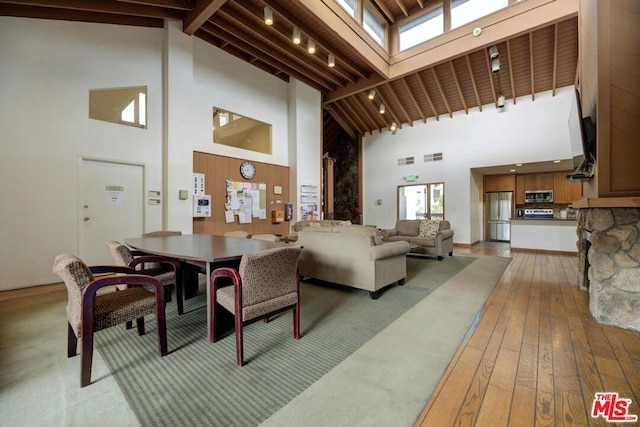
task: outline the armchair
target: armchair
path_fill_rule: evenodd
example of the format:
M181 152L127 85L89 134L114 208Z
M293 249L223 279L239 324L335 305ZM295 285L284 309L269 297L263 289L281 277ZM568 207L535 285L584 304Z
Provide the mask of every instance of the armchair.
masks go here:
M84 387L90 384L91 378L93 347L93 333L118 324L136 321L139 336L144 334L144 316L152 313L156 315L159 356L167 355L167 344L165 311L164 288L160 281L152 277L138 274L131 268L119 266L105 266L87 267L85 263L77 257L69 254L62 254L55 258L52 271L64 281L68 295L67 315L68 325L68 358L76 355L78 338L81 338L81 375L80 386ZM125 289L103 294L97 294L98 289L114 285L126 285ZM94 278L93 273L120 273L116 275Z
M255 253L244 255L241 260L238 270L225 267L216 269L212 273L208 284L209 308L212 312L212 325L209 338L212 343L216 341L215 315L216 305L220 306L234 315L235 323L236 347L236 361L239 366L244 366L243 337L243 327L260 319L264 319L266 324L268 317L293 308L293 324L294 338L299 340L299 275L297 270L298 262L302 249L300 246L290 246L270 249ZM221 278L231 279L233 286L220 287Z

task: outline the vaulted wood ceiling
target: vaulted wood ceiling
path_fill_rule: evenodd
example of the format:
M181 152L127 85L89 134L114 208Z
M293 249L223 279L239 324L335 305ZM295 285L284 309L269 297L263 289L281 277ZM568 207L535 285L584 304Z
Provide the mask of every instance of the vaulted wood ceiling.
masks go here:
M162 27L165 19L182 20L185 33L195 36L285 81L293 77L321 91L325 110L351 136L384 131L394 122L400 127L412 126L415 121L438 120L455 112L497 103L498 94L504 94L509 105L515 103L517 97L528 95L535 98L536 93L575 84L578 55L578 26L576 14L561 10L562 0L527 0L507 8L515 12L503 11L476 23L453 31L435 40L400 53L390 55L382 49L331 0L23 0L0 1L0 15L156 27ZM371 0L385 20L392 26L434 4L437 0ZM501 71L492 74L487 48L495 44L500 52ZM264 9L267 5L274 11L274 24L268 27L264 22ZM294 26L302 33L302 44L291 43ZM488 35L471 37L471 29L480 24ZM306 53L308 39L316 41L317 51L313 55ZM336 65L332 69L326 65L329 53L336 56ZM367 97L367 92L375 87L376 96L372 102ZM382 102L385 106L385 114L378 112Z

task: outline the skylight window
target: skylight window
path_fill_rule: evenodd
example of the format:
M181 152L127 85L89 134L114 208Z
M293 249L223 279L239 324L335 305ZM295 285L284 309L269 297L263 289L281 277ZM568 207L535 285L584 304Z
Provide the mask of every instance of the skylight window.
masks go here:
M451 0L451 28L453 29L492 13L509 5L509 0Z
M436 7L421 15L405 22L399 26L399 50L401 51L409 48L440 35L443 34L444 25L443 12L443 6L441 4Z

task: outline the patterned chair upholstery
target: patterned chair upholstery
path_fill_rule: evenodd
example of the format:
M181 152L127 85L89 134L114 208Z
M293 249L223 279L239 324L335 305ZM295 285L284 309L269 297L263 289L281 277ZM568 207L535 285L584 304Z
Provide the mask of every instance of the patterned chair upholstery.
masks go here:
M167 301L171 301L171 287L175 285L176 293L177 310L180 315L184 313L183 304L184 299L183 292L183 284L181 272L181 265L179 261L173 259L162 257L147 255L138 251L133 250L117 241L107 241L105 243L111 254L116 266L130 267L135 269L138 273L152 276L161 281L163 285L167 288L166 293Z
M144 335L144 315L155 314L157 325L158 348L161 356L167 355L167 344L164 295L164 286L156 279L146 275L136 274L133 268L118 266L87 267L85 263L74 255L62 254L55 258L52 271L64 281L68 294L67 314L68 326L68 358L76 355L78 338L81 338L81 388L91 383L91 376L94 332L116 325L136 320L139 335ZM98 295L97 291L102 287L115 285L126 285L123 290ZM120 273L94 279L93 273Z
M261 319L267 321L270 316L293 308L293 330L295 339L299 339L299 320L300 316L298 260L303 248L299 246L275 248L245 255L241 259L238 270L225 267L216 269L212 272L208 285L209 307L211 311L212 325L209 338L212 343L216 341L215 315L216 305L220 306L234 315L235 323L237 365L244 366L243 340L243 327L248 324ZM225 282L223 278L231 279L233 286L220 287L220 282Z
M278 242L280 241L280 237L273 234L255 234L251 236L251 239L254 239L267 241Z
M224 235L226 237L234 237L249 238L250 236L250 234L244 231L238 230L237 231L233 231L225 232Z

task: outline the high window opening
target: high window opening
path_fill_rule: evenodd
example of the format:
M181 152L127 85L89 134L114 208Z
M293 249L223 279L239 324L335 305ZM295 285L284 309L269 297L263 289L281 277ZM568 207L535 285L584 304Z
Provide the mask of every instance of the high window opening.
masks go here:
M443 34L444 28L443 6L441 4L412 19L408 20L399 26L399 47L400 51L407 49L428 40Z
M335 0L337 4L341 6L372 38L377 43L384 48L386 48L387 23L379 13L371 2L367 0Z
M508 6L509 4L509 0L451 0L451 28L453 29L492 13Z

